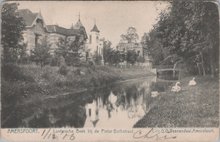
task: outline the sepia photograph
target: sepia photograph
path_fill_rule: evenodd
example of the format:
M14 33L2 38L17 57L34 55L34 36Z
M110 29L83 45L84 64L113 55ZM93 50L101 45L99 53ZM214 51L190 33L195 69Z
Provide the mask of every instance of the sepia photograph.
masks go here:
M219 10L217 2L204 0L198 1L170 0L172 1L9 1L2 3L1 12L1 128L104 128L108 129L115 128L131 129L142 128L194 128L219 127Z

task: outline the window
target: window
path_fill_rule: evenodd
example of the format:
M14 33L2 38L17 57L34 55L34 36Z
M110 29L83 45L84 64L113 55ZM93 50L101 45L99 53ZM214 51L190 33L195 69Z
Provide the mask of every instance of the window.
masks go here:
M91 116L91 109L89 109L89 116Z
M90 34L89 43L92 43L92 36Z
M35 34L35 47L37 47L38 43L39 35Z
M100 114L99 113L98 109L97 111L96 109L96 115Z
M43 32L44 27L43 26L43 21L41 19L37 19L36 22L36 28L35 26L36 30L35 28L36 32Z

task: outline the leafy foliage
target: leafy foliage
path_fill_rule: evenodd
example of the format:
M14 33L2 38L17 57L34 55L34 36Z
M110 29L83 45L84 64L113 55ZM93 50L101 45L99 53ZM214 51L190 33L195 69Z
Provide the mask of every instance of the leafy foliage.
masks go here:
M207 72L214 74L215 70L218 70L218 48L219 44L218 36L219 32L218 11L216 5L210 2L198 1L183 1L176 0L172 1L171 6L167 11L161 13L158 22L148 36L145 37L146 44L149 50L152 55L155 64L160 64L167 56L180 57L183 59L184 63L188 65L188 67L192 65L197 66L198 70L203 70L203 75ZM197 60L198 55L201 60Z
M127 62L133 65L134 65L137 60L138 55L137 54L134 50L129 50L127 53Z
M6 63L8 64L3 64L1 68L1 76L4 80L9 81L13 81L11 82L18 81L24 81L28 82L28 81L32 82L34 81L32 77L28 75L25 74L21 68L17 65L10 63Z
M29 55L27 53L27 44L25 44L21 45L21 47L20 52L18 58L18 63L25 64L29 63L29 59L30 59Z
M127 32L128 33L124 34L121 35L122 41L129 43L133 43L131 42L136 43L139 37L137 33L136 32L136 28L134 27L129 27L127 30Z
M22 33L23 29L24 31L25 25L24 20L20 17L19 16L17 12L17 8L18 4L16 3L5 3L2 8L2 35L1 39L3 47L3 62L7 63L8 62L16 62L20 53L22 50L22 45L19 44L23 41Z
M67 76L68 70L68 69L66 65L61 65L59 69L59 72L60 74L65 76L66 74Z
M67 65L77 66L80 65L81 57L82 59L82 53L81 55L82 51L84 42L81 40L80 36L75 36L75 40L65 39L63 39L61 38L58 44L59 48L55 51L56 55L61 56L63 56Z
M101 65L102 56L96 53L95 53L94 57L93 57L95 62L97 65Z
M112 46L112 43L110 41L106 41L105 39L103 46L103 54L104 62L107 63L111 61L110 57L111 57L112 50L113 50L111 46Z
M41 68L42 67L47 64L49 63L50 55L51 57L49 50L50 52L50 49L47 43L47 40L45 39L43 39L41 44L38 44L31 52L31 60L35 62L36 64L40 64Z

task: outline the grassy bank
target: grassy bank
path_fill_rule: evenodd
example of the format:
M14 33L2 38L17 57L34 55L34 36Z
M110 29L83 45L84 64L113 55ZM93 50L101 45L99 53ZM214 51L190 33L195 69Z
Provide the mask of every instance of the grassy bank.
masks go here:
M91 89L100 87L104 87L108 85L117 81L125 80L134 78L143 77L151 74L144 69L135 67L127 69L121 69L113 67L103 66L94 66L68 67L61 71L60 67L54 67L48 66L41 68L35 65L17 65L9 64L2 67L1 76L1 93L2 105L1 118L3 127L10 127L19 126L22 120L27 117L32 116L32 113L39 109L39 103L43 105L44 100L48 100L51 98L58 98L53 100L59 100L58 97L62 97L66 94L71 94L71 98L77 101L78 97L82 100L86 98L92 96L83 96L79 97L77 93L73 93L89 89ZM31 103L32 109L26 109L24 110L22 106L27 106Z
M209 76L204 77L196 77L197 85L195 86L188 86L188 81L191 80L191 77L188 77L181 80L181 86L183 90L179 93L175 93L168 91L156 98L157 102L153 108L140 120L133 127L218 127L219 123L219 82L218 78L214 79Z
M2 105L7 106L11 104L15 105L16 103L21 104L34 101L41 100L55 96L66 94L70 92L77 92L82 90L94 88L99 87L103 87L111 83L121 80L131 79L134 78L141 77L151 74L144 69L135 67L127 69L121 69L113 67L103 66L96 66L66 67L62 73L59 67L54 67L48 66L41 68L35 65L24 65L20 66L14 65L7 65L2 68L2 96L4 104Z

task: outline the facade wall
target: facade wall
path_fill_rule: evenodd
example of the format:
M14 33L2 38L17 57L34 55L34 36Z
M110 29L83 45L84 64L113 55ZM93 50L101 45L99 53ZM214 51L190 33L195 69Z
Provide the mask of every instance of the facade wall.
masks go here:
M64 39L67 37L65 36L60 34L54 33L48 33L47 38L48 45L50 46L51 52L53 54L55 49L59 48L58 47L58 45L57 45L59 42L60 38Z
M23 33L24 43L27 44L27 53L29 54L31 53L29 52L35 48L35 36L34 32L30 29L26 29Z
M75 35L71 36L68 36L54 32L52 33L48 33L44 26L42 19L36 19L35 22L32 27L26 27L26 28L23 32L24 43L27 44L27 52L30 56L32 50L36 47L37 44L41 44L43 39L45 39L47 43L50 47L51 50L50 51L51 54L54 54L54 50L59 47L58 46L57 44L59 43L60 38L64 38L63 39L67 38L67 40L71 41L75 40L76 36ZM83 54L82 60L85 60L86 56L85 49L86 40L84 35L80 35L80 39L82 42L83 40L85 44L81 46L83 46L82 50L79 51Z
M102 40L100 40L100 36L99 33L95 32L91 32L89 36L87 47L89 51L89 58L91 58L96 54L100 55L102 58L103 60L103 44L104 44Z
M69 36L68 35L67 40L72 41L74 41L76 38L76 36Z
M127 43L122 43L124 44L119 44L118 49L120 51L125 51L125 52L129 50L135 50L136 53L138 53L140 54L138 55L143 57L143 48L141 44Z
M99 41L99 33L93 32L91 32L91 34L90 39L91 37L90 41L91 41L88 46L90 50L91 55L94 55L98 49Z
M27 44L27 52L30 56L31 53L31 49L32 50L35 48L36 44L41 44L43 39L48 35L45 32L43 27L38 25L34 25L34 26L30 28L26 28L25 32L24 30L23 33L24 43Z

